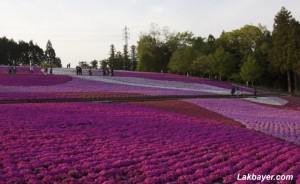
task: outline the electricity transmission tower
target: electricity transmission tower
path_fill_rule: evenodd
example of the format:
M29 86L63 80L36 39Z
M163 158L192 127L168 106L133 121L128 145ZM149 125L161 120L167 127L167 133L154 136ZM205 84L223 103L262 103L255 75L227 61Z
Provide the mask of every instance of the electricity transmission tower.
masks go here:
M123 37L124 35L125 45L128 46L128 41L130 38L129 28L126 26L125 27L123 30L124 32Z
M123 69L126 70L126 69L128 70L130 66L129 66L130 64L128 50L128 41L130 38L129 28L126 25L124 29L123 28L124 34L123 34L125 42L124 49L124 56L123 61L124 59L124 64Z

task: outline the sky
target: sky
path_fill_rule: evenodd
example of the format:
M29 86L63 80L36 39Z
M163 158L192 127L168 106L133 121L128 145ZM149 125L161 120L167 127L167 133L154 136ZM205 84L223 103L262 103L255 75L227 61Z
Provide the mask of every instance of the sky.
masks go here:
M190 31L196 36L207 38L209 33L218 38L223 30L227 32L240 28L247 24L254 25L262 24L266 26L268 30L272 31L275 16L283 6L287 9L296 20L300 21L300 0L0 0L0 37L5 36L16 41L23 40L27 42L31 40L45 50L47 41L50 40L56 52L56 56L61 58L64 68L69 62L73 68L80 61L102 60L109 57L110 44L114 44L118 52L122 50L125 43L124 36L124 29L126 25L129 29L130 38L128 42L130 45L136 45L141 34L149 32L151 24L155 24L162 28L167 26L171 32L179 32Z

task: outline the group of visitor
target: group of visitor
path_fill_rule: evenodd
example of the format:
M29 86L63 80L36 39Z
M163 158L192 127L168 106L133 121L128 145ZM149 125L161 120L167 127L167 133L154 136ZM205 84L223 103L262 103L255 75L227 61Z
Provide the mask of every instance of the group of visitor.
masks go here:
M238 87L240 86L234 86L233 84L231 91L231 95L234 96L234 95L239 96L243 96L243 91ZM257 96L257 91L255 87L253 87L253 95L255 99Z
M49 74L52 75L53 75L53 69L54 68L50 67ZM44 73L47 74L48 74L48 68L46 66L44 69Z
M114 76L114 70L112 69L109 70L109 68L104 68L102 69L103 73L103 76L110 76L108 75L113 76Z
M82 67L78 66L76 66L76 74L78 75L82 75Z
M243 91L241 89L240 90L238 86L234 86L233 84L231 91L231 95L234 96L234 95L239 96L243 96Z
M10 74L16 74L17 72L17 68L14 64L14 66L10 66L8 72Z
M114 76L114 70L112 69L106 68L102 68L104 69L99 69L99 71L103 73L103 76ZM76 75L82 75L83 72L83 68L79 66L76 66ZM91 76L93 75L93 71L92 68L88 68L88 75Z

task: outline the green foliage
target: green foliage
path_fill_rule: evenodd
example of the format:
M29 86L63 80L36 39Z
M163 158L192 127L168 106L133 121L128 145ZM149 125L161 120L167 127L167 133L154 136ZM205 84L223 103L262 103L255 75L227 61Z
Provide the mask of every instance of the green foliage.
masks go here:
M7 65L12 65L12 64L14 60L17 65L29 65L31 61L32 66L33 65L40 65L44 59L44 51L38 45L34 44L33 45L33 40L28 43L23 41L19 41L17 44L13 39L10 39L10 40L5 37L2 38L0 38L0 64Z
M100 61L101 69L103 69L107 68L109 64L109 60L105 59Z
M157 40L153 37L150 36L152 35L142 35L139 40L138 43L138 49L137 47L138 53L138 57L139 63L138 61L137 69L140 71L146 71L159 72L162 70L166 69L167 64L169 60L166 60L166 55L167 53L165 51L166 49L164 45L161 41Z
M288 58L289 30L289 26L291 17L291 13L288 11L283 7L277 15L275 16L273 29L272 36L272 42L273 46L271 52L270 59L271 57L271 64L275 67L280 68L281 72L285 72L292 69L292 65Z
M110 55L108 60L109 64L109 67L115 69L120 69L122 68L117 68L116 57L116 52L115 54L116 50L115 52L115 46L112 44L110 47Z
M56 56L55 50L53 49L52 44L50 40L49 39L46 45L45 56L45 60L50 66L55 67L62 67L61 60L58 58Z
M123 48L123 58L124 62L123 60L124 64L123 69L126 70L130 70L131 66L130 65L129 53L128 49L128 45L124 45Z
M98 61L96 60L94 60L90 62L91 67L94 68L98 68Z
M83 68L89 68L90 67L88 63L85 61L80 61L79 63L78 61L78 66L82 67ZM48 65L52 66L51 65L51 64L48 63Z
M207 76L208 78L212 78L213 70L213 62L212 57L211 55L207 56L207 55L200 53L197 57L193 62L191 65L191 69L195 75L196 74L199 75L203 77L203 76Z
M195 50L191 47L186 47L181 50L178 50L174 52L172 56L168 66L169 70L174 73L184 74L191 70L191 67L190 67L192 63L197 56L197 54Z
M246 60L243 64L241 68L240 74L242 78L245 82L252 82L252 84L260 78L262 73L261 72L261 68L253 56L248 56Z
M213 66L214 72L218 77L220 81L224 78L229 77L234 72L235 62L233 61L232 56L221 47L220 46L212 55Z
M169 32L168 29L161 29L156 25L152 25L151 30L147 33L142 34L139 39L137 47L137 61L133 62L134 54L130 53L131 65L134 69L134 63L137 63L137 70L155 72L166 71L174 73L183 74L190 73L211 78L214 74L220 80L232 80L236 82L247 81L273 86L285 86L288 84L283 82L283 72L289 76L288 85L293 81L297 84L297 75L300 75L300 29L299 22L291 18L290 12L283 8L275 17L274 29L272 33L260 24L258 26L246 25L238 29L228 32L223 31L219 38L209 35L207 39L200 37L194 36L192 32ZM127 51L124 50L123 57L126 57Z
M129 48L131 48L130 57L131 65L130 63L131 67L131 68L129 69L134 71L138 68L137 67L138 60L136 47L137 46L133 45Z
M140 71L154 71L153 64L154 59L155 61L155 57L149 52L145 52L141 54L139 54L139 59L140 61L137 66L137 70Z
M116 53L115 62L115 67L113 68L117 69L122 70L124 69L124 61L122 53L119 51Z
M270 56L271 64L275 69L279 70L283 73L287 73L287 82L288 92L292 92L293 87L292 82L293 78L295 81L294 89L298 85L296 81L297 77L292 77L292 73L298 71L299 65L299 52L300 48L299 43L299 22L292 18L291 13L283 7L282 7L275 17L272 37L272 44L273 46L271 50Z
M293 71L294 71L299 74L300 74L300 23L294 19L291 19L289 27L289 41L287 51L288 59L292 64Z
M238 70L244 60L248 55L252 55L262 42L264 35L262 31L259 27L251 25L245 25L245 26L239 29L229 32L222 34L220 38L216 41L217 46L222 47L228 52L232 55L234 60L239 63Z

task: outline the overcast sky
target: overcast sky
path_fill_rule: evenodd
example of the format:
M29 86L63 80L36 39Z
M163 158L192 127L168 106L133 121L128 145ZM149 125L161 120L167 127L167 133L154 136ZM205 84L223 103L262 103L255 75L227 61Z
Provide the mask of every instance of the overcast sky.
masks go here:
M12 38L16 41L23 40L27 42L31 40L45 50L47 40L50 39L58 57L62 58L62 63L64 67L70 62L73 68L80 61L102 60L109 57L109 48L111 44L115 45L117 49L121 51L124 44L123 34L123 30L125 26L129 27L130 36L129 45L136 44L141 32L149 32L151 23L157 24L161 27L167 26L170 30L178 32L189 31L193 32L195 36L207 37L210 33L217 38L223 30L228 31L238 29L247 24L257 25L259 23L267 26L268 30L272 30L274 21L274 17L280 10L282 6L286 7L291 13L296 20L300 21L300 0L0 0L0 37Z

